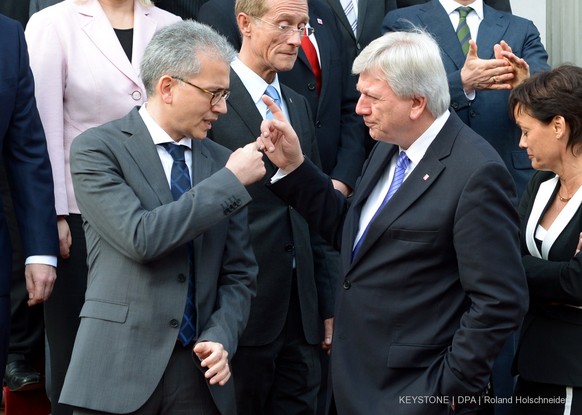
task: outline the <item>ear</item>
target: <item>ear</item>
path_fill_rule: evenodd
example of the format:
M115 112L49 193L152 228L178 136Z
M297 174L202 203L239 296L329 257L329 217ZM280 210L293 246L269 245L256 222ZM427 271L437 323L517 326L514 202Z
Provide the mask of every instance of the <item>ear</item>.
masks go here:
M425 111L427 102L426 97L413 97L412 100L410 111L410 116L411 120L417 120L422 116Z
M175 83L174 79L168 75L163 75L158 81L156 88L156 92L161 98L164 103L168 104L172 103L174 90L173 87Z
M554 132L555 136L557 139L561 139L566 136L567 129L567 125L566 121L563 116L559 115L554 116L554 117L551 122L552 130Z
M245 13L239 13L237 16L237 21L238 27L242 37L250 37L251 31L251 22L252 18Z

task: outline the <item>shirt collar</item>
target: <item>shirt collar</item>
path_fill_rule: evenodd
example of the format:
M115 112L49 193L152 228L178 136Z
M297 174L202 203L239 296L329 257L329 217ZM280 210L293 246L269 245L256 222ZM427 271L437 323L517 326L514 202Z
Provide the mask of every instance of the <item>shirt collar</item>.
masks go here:
M400 147L400 151L405 151L411 162L411 170L419 163L424 156L428 148L432 143L437 135L441 130L448 119L450 115L449 109L437 118L421 136L410 145L408 149L404 150Z
M237 57L231 63L231 67L239 77L253 100L256 104L262 102L261 98L265 93L266 88L269 84L262 78L245 64ZM278 80L278 76L276 73L274 81L271 84L277 91L282 98L281 88Z
M458 13L455 9L462 6L454 0L439 0L441 4L447 13L447 14L451 15L453 13ZM484 15L483 14L483 0L475 0L474 2L468 5L468 6L472 8L478 16L481 21Z
M154 144L172 143L176 143L159 125L151 116L147 110L147 103L144 103L139 110L139 113L142 118L153 140ZM186 146L191 149L192 145L191 139L184 137L178 142L178 144Z

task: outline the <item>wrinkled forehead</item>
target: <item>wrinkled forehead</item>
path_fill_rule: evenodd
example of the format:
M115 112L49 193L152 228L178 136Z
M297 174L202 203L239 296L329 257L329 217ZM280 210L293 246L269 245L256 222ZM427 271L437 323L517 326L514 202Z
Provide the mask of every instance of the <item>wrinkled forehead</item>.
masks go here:
M268 12L263 17L267 16L278 21L288 21L294 23L307 23L309 19L307 0L267 0L266 3Z

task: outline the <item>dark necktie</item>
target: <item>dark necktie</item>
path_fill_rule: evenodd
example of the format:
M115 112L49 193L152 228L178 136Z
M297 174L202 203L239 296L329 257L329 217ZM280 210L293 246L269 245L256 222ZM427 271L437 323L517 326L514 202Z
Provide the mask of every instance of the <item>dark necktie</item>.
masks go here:
M405 177L406 170L411 162L404 151L399 153L393 178L387 193L378 209L373 216L353 250L352 255L352 260L356 255L360 248L362 243L368 232L372 223L376 217L400 187Z
M471 38L471 34L468 26L466 20L467 15L473 10L471 7L459 7L455 10L457 10L459 14L459 21L456 32L464 54L467 55L469 48L469 41Z
M309 62L316 79L316 89L319 96L321 89L321 70L319 61L315 47L311 41L308 36L302 36L302 48Z
M266 89L265 94L269 96L280 109L281 107L281 103L279 94L275 87L271 85L269 85ZM272 119L273 117L272 112L268 109L267 108L266 119Z
M173 163L171 171L171 190L174 200L178 200L182 194L191 189L191 183L189 171L185 161L185 150L187 147L170 143L161 144L173 158ZM192 250L192 242L188 244L189 257L190 275L188 279L188 291L187 300L181 325L178 337L181 343L185 346L190 344L195 334L195 316L194 293Z

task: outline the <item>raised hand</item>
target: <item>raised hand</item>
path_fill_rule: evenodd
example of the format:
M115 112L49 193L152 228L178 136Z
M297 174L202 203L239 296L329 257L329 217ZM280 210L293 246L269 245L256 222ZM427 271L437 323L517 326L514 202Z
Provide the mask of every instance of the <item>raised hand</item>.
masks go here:
M264 120L261 125L261 133L256 142L260 150L263 150L269 159L278 167L287 173L289 173L294 170L303 163L304 159L298 136L279 108L269 96L265 95L262 98L265 103L273 114L273 118L269 120Z
M494 46L494 52L496 59L505 59L511 66L513 70L513 78L505 80L505 82L510 84L513 89L530 77L529 66L525 60L516 56L512 51L512 49L503 39L500 43Z
M504 90L511 89L513 80L515 76L513 67L509 61L504 57L492 59L482 59L477 56L477 46L474 40L469 40L469 50L467 54L465 63L461 71L461 78L464 91L469 92L486 89L495 90Z
M225 167L229 169L239 180L245 186L252 184L259 180L265 175L266 171L263 160L263 154L259 151L258 146L255 142L251 142L244 147L238 149L232 153L227 162Z

